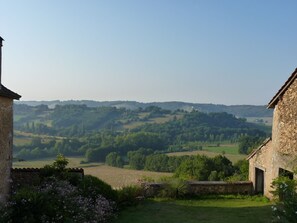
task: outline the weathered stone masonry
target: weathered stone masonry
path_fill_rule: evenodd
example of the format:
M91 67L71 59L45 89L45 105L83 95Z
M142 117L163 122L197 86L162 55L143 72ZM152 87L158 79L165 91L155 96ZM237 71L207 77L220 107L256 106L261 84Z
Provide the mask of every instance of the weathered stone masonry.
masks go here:
M291 172L293 177L293 172L296 167L297 151L297 68L286 82L268 104L268 108L274 108L272 132L272 138L269 142L265 142L256 150L248 156L250 170L249 171L249 178L253 183L255 192L261 192L266 196L272 198L271 189L272 191L271 184L275 178L276 178L280 175L282 171L287 171ZM258 187L263 186L263 191Z
M11 169L12 187L12 188L16 188L24 186L39 186L42 179L42 173L41 175L42 169L40 168L13 168L15 169ZM78 176L81 180L84 176L84 170L81 168L67 168L67 172L70 174L74 174Z
M15 93L3 86L1 82L2 60L2 42L3 40L0 36L0 202L5 202L9 194L11 179L12 156L13 142L13 100L16 99L18 100L21 96Z
M272 134L274 148L276 148L276 151L282 154L291 155L297 155L297 79L294 80L288 89L283 94L274 108L274 112Z
M0 171L1 175L0 182L0 201L4 201L6 196L9 192L9 186L11 181L10 177L11 173L10 174L12 162L12 108L13 104L12 106L13 101L11 99L3 98L5 97L0 97Z

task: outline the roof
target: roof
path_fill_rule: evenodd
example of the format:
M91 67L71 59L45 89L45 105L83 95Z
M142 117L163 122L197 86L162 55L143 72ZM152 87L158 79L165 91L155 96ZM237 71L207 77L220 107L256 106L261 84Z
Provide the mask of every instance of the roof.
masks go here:
M246 159L247 160L251 159L254 155L260 151L267 143L271 141L271 140L270 136L269 138L265 139L263 143L256 149L251 152Z
M20 95L10 90L1 84L0 85L0 96L8 98L13 99L19 100L21 97Z
M294 72L293 72L289 78L277 93L271 100L268 104L267 108L274 108L275 106L278 102L280 98L286 91L293 82L297 76L297 67Z

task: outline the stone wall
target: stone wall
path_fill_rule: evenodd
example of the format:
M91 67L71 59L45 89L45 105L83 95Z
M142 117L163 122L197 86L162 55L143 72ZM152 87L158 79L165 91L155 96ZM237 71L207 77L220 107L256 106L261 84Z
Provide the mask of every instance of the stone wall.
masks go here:
M212 181L190 181L186 183L188 190L187 188L188 193L187 194L191 196L202 195L217 195L236 194L234 195L240 194L251 195L253 192L253 186L252 182L248 181L234 182ZM144 189L144 196L150 197L158 195L160 192L166 185L165 183L143 183L142 186Z
M16 168L11 170L12 186L13 188L17 188L23 186L38 186L41 180L41 174L40 174L42 169L38 168ZM84 175L84 170L80 168L70 168L68 169L67 169L69 173L73 174L77 174L81 179Z
M10 177L10 172L12 165L12 159L13 131L12 133L13 127L13 100L0 96L0 174L1 172L0 181L0 202L4 202L7 198L9 194L11 178Z
M189 185L189 193L195 195L200 195L217 194L221 194L219 195L226 194L243 194L248 195L252 194L253 189L252 186L252 182L245 182L247 181L239 182L232 182L212 181L192 181L194 182L189 182L188 187Z
M280 168L293 172L296 167L297 155L297 79L295 79L288 88L282 96L280 97L278 102L274 109L273 123L272 132L272 149L273 147L272 156L271 179L270 183L272 183L272 180L278 177Z
M292 172L296 166L297 150L297 105L297 79L295 79L285 91L282 95L279 96L277 103L274 108L272 131L272 141L262 148L249 158L249 180L252 181L255 188L255 169L258 168L264 172L264 195L272 199L271 191L274 189L271 186L274 179L278 177L280 168Z
M264 195L267 197L271 198L272 196L270 192L272 188L271 187L271 183L274 177L272 166L273 150L272 146L272 142L270 139L266 144L261 146L257 152L252 156L249 159L249 180L254 183L253 184L253 188L255 191L256 179L256 168L260 169L260 170L264 171Z
M273 125L272 133L273 145L277 152L284 154L288 154L296 156L297 154L297 79L295 79L288 89L285 92L279 100L274 110Z

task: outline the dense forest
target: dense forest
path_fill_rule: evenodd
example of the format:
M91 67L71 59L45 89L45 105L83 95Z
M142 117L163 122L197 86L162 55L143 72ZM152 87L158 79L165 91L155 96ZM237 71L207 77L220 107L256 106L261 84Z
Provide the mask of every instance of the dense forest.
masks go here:
M108 154L115 152L121 156L127 158L131 152L141 149L149 150L153 153L162 153L172 151L179 151L186 148L191 150L200 149L203 143L217 143L228 142L232 143L239 142L241 139L254 137L258 140L267 137L270 133L270 128L264 125L260 125L247 122L245 118L238 118L231 114L225 112L215 113L205 113L195 110L190 111L180 110L171 110L165 109L155 106L150 106L145 108L131 109L111 107L89 107L86 105L76 105L72 104L64 105L57 105L53 108L49 108L48 105L43 105L31 106L24 104L14 104L14 127L15 131L14 156L20 159L31 159L43 157L55 156L59 153L66 155L82 155L86 156L87 161L105 161ZM248 152L243 149L242 153Z

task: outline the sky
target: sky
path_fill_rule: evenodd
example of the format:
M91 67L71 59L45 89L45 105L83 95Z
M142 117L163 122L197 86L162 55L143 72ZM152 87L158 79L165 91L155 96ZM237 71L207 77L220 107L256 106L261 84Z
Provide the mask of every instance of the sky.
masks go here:
M20 100L93 100L102 101L129 100L143 102L185 101L184 102L222 104L230 105L241 104L266 105L297 67L297 0L291 0L122 0L0 0L0 35L4 40L2 50L2 84L23 96Z

